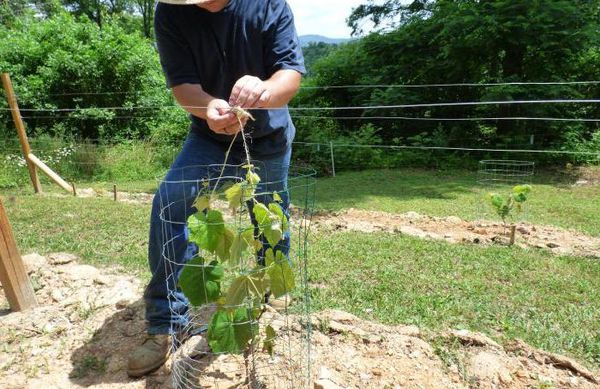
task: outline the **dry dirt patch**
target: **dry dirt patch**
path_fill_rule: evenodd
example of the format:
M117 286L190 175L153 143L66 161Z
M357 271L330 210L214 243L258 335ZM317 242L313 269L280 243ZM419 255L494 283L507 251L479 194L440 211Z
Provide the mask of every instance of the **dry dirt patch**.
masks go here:
M313 226L317 228L340 231L349 230L369 233L378 232L384 232L408 235L428 239L444 240L451 243L471 243L481 245L505 245L507 241L507 232L504 226L500 223L488 221L465 221L455 216L443 217L433 217L411 212L400 214L352 209L332 213L321 213L314 216L312 220ZM516 231L516 244L521 247L526 248L544 249L559 255L574 255L600 258L600 238L587 236L579 232L552 226L543 226L526 223L518 223Z
M0 381L5 388L172 388L171 372L172 362L144 379L130 380L125 373L125 362L131 350L141 343L144 336L143 304L141 300L142 286L136 278L125 275L121 269L103 270L77 263L77 258L68 254L53 254L46 257L34 254L24 257L41 307L22 313L0 312ZM573 360L536 349L518 341L503 347L484 335L463 331L452 331L434 334L421 332L417 327L386 326L361 320L352 315L337 311L325 311L312 316L312 387L321 388L527 388L544 386L565 388L599 388L598 377ZM207 361L205 377L198 380L207 388L225 388L244 387L241 375L211 374L226 371L244 371L240 358L224 356ZM273 311L267 311L262 317L271 323L280 322L292 339L290 344L302 346L302 327ZM289 375L283 368L263 379L268 388L280 389L273 374ZM184 347L201 347L206 342L201 336L193 337ZM272 363L268 354L260 353L258 358L263 364ZM6 300L0 292L0 307L7 308ZM283 358L276 344L276 358Z

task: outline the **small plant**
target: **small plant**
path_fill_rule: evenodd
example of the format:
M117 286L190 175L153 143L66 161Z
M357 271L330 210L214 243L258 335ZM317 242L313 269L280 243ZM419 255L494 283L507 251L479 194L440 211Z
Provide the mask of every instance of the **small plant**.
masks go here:
M527 201L529 193L531 192L531 185L519 185L514 187L509 195L505 197L497 193L488 193L486 197L494 208L506 226L507 223L507 219L512 219L514 216L514 212L520 213L522 210L522 205Z
M200 253L184 266L179 281L179 286L192 306L215 304L217 308L208 325L207 341L213 352L237 354L252 352L258 343L259 333L258 322L268 293L275 298L286 296L296 285L291 265L285 252L280 248L290 227L282 205L283 201L279 193L257 193L261 179L257 173L257 168L252 164L246 148L247 164L241 167L245 174L237 182L218 185L223 175L224 167L214 186L205 182L194 204L197 212L188 218L189 240L198 246ZM268 325L264 330L263 349L272 354L276 332ZM224 213L215 207L218 198L226 201L233 216L231 222L227 222Z
M501 218L505 228L507 227L507 220L513 220L516 213L522 212L523 205L527 200L532 189L530 185L519 185L512 188L512 191L506 197L500 194L491 192L486 195L486 197L489 203L495 210L498 216ZM515 225L511 225L511 230L510 245L514 244Z
M208 343L213 351L219 353L242 353L258 334L258 319L268 290L276 298L285 295L294 288L294 277L291 266L285 254L276 247L289 229L289 223L278 200L280 196L276 193L272 194L274 200L267 205L257 201L255 191L260 180L252 165L246 165L246 178L242 181L232 185L219 196L215 191L199 195L195 203L197 213L188 218L189 240L197 245L204 255L194 258L184 266L179 282L180 288L194 307L212 303L217 304L217 311L213 314L208 330ZM233 214L237 216L235 226L226 225L222 211L213 208L213 202L220 197L226 197ZM243 261L246 256L256 257L263 248L263 242L267 242L270 247L264 251L264 257L259 260ZM250 219L250 211L256 221L259 235L255 235L255 228ZM226 280L231 280L226 288L222 287Z

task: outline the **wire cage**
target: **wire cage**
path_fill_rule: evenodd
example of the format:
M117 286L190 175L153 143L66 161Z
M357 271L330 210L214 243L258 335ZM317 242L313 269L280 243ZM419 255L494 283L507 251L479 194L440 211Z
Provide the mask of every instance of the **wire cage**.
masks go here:
M171 370L174 388L308 388L311 381L309 297L308 280L308 238L313 210L316 173L309 167L263 166L259 163L254 169L261 181L254 186L248 165L215 165L186 168L179 179L162 180L157 196L160 206L162 256L167 284L172 322L171 326L172 350ZM273 239L272 231L280 227L281 239ZM190 294L194 289L202 291L200 296ZM266 209L271 211L265 219L261 213ZM217 230L230 232L209 235ZM217 240L216 246L209 243L212 238ZM274 177L284 177L287 170L287 180Z
M508 160L479 160L478 179L479 184L486 186L505 185L515 185L530 184L533 178L535 170L535 163L530 161Z
M477 180L480 191L480 200L477 204L477 211L480 220L494 221L499 224L500 219L513 222L520 222L527 221L530 217L527 206L523 207L519 207L517 212L512 212L507 219L503 219L499 213L498 208L493 206L492 196L498 195L505 201L510 197L514 187L532 184L535 172L535 162L519 160L480 160L477 175ZM484 221L482 225L488 225Z

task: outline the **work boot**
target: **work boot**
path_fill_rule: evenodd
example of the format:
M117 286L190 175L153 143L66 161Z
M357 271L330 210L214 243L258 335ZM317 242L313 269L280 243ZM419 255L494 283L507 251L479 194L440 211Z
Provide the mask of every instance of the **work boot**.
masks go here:
M130 377L141 377L158 369L165 363L171 350L171 336L162 334L158 335L148 335L141 346L136 349L129 357L127 373Z

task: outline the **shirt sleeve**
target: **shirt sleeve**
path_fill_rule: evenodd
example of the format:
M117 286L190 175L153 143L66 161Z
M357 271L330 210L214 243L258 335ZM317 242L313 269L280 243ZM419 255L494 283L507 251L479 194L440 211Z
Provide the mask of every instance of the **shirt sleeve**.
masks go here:
M159 2L156 7L154 23L157 46L163 71L169 88L185 83L196 84L201 84L190 46L180 28L177 24L176 6L165 4Z
M290 69L295 70L302 74L306 73L303 54L301 48L295 27L293 15L289 6L285 0L272 0L270 2L264 30L264 55L267 72L269 76L282 69Z

